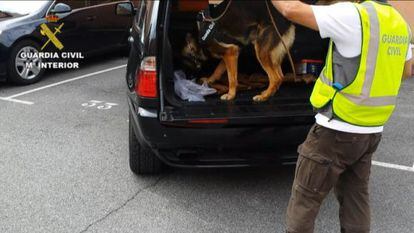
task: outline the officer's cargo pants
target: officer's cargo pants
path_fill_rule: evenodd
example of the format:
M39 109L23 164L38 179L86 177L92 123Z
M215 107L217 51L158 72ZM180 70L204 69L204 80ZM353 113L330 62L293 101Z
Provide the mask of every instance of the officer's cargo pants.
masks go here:
M381 134L357 134L341 132L329 129L315 124L310 131L306 140L298 149L299 155L298 161L296 166L295 177L287 212L287 232L294 233L312 233L314 230L314 222L320 208L322 202L332 188L338 201L340 206L339 215L342 233L366 233L370 231L370 217L369 194L368 187L371 165L372 155L376 150L381 138Z

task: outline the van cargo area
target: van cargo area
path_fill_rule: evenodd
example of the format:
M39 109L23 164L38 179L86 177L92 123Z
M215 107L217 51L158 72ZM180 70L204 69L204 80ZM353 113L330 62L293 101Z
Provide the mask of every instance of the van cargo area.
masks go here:
M172 1L168 6L163 36L158 39L163 48L159 50L159 57L163 59L157 64L161 64L160 75L163 88L163 95L161 119L164 123L179 124L191 121L195 123L236 124L309 124L313 119L313 110L309 102L309 98L314 83L296 82L284 82L276 94L267 101L262 103L253 102L253 97L265 89L267 84L264 88L238 91L235 100L229 102L220 100L220 94L215 94L205 97L205 102L190 102L182 100L174 91L174 72L180 69L180 56L187 34L192 33L197 39L197 14L202 9L197 1ZM320 39L318 33L296 25L296 38L291 53L296 64L304 59L323 60L326 54L328 43ZM260 74L267 77L256 58L253 46L247 46L240 51L238 75L245 75ZM195 76L187 72L187 76L194 78L208 77L213 73L214 69L220 61L213 59ZM285 74L293 72L287 58L282 67ZM227 79L226 73L222 79Z

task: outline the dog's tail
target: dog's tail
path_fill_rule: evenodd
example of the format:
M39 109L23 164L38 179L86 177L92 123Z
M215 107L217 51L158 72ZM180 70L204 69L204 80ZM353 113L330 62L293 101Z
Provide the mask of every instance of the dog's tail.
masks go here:
M266 0L266 5L269 17L270 17L272 24L284 47L286 49L290 64L292 69L293 75L295 80L297 79L297 75L296 72L295 67L292 56L290 52L290 50L283 39L283 37L280 32L278 28L274 18L272 12L270 5L271 4L270 0Z

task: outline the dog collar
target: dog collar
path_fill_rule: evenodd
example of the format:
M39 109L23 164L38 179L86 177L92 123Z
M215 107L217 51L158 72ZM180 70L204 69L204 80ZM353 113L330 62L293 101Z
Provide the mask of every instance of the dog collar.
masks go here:
M218 25L220 20L213 20L213 17L211 15L211 10L210 6L204 10L200 11L197 16L197 20L199 31L199 44L207 44L214 40L214 41L223 43L228 44L234 44L240 46L243 44L220 30ZM228 8L230 3L230 0L226 0L212 8L216 9L220 9L224 7L224 8L220 14L215 12L214 15L223 15Z

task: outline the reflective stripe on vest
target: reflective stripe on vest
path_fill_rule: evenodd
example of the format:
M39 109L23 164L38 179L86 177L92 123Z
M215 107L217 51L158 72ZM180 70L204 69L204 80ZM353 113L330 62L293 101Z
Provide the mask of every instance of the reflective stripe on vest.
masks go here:
M320 75L319 79L324 83L330 86L334 85L333 84L332 80L328 79L323 72L320 74Z
M405 55L403 60L401 56L407 53L409 44L409 40L404 40L411 37L408 25L399 14L399 13L389 6L380 5L371 1L367 1L356 6L361 16L361 26L363 30L362 50L360 68L353 83L344 88L334 81L333 72L333 43L331 43L327 58L326 65L317 82L311 97L312 105L316 108L321 108L331 102L335 116L349 123L364 126L374 126L383 125L389 118L395 107L405 61ZM399 55L391 54L388 48L388 54L384 53L384 48L390 47L393 42L398 44L396 52ZM384 72L388 59L393 67L387 68L397 72ZM387 42L387 35L396 36L389 39L391 42ZM386 84L391 82L390 89L386 90ZM376 82L376 87L373 92L374 79ZM395 23L392 24L388 22L391 18ZM379 82L384 79L384 86ZM385 91L378 91L380 86ZM335 112L335 107L340 110ZM401 71L401 75L397 73Z

